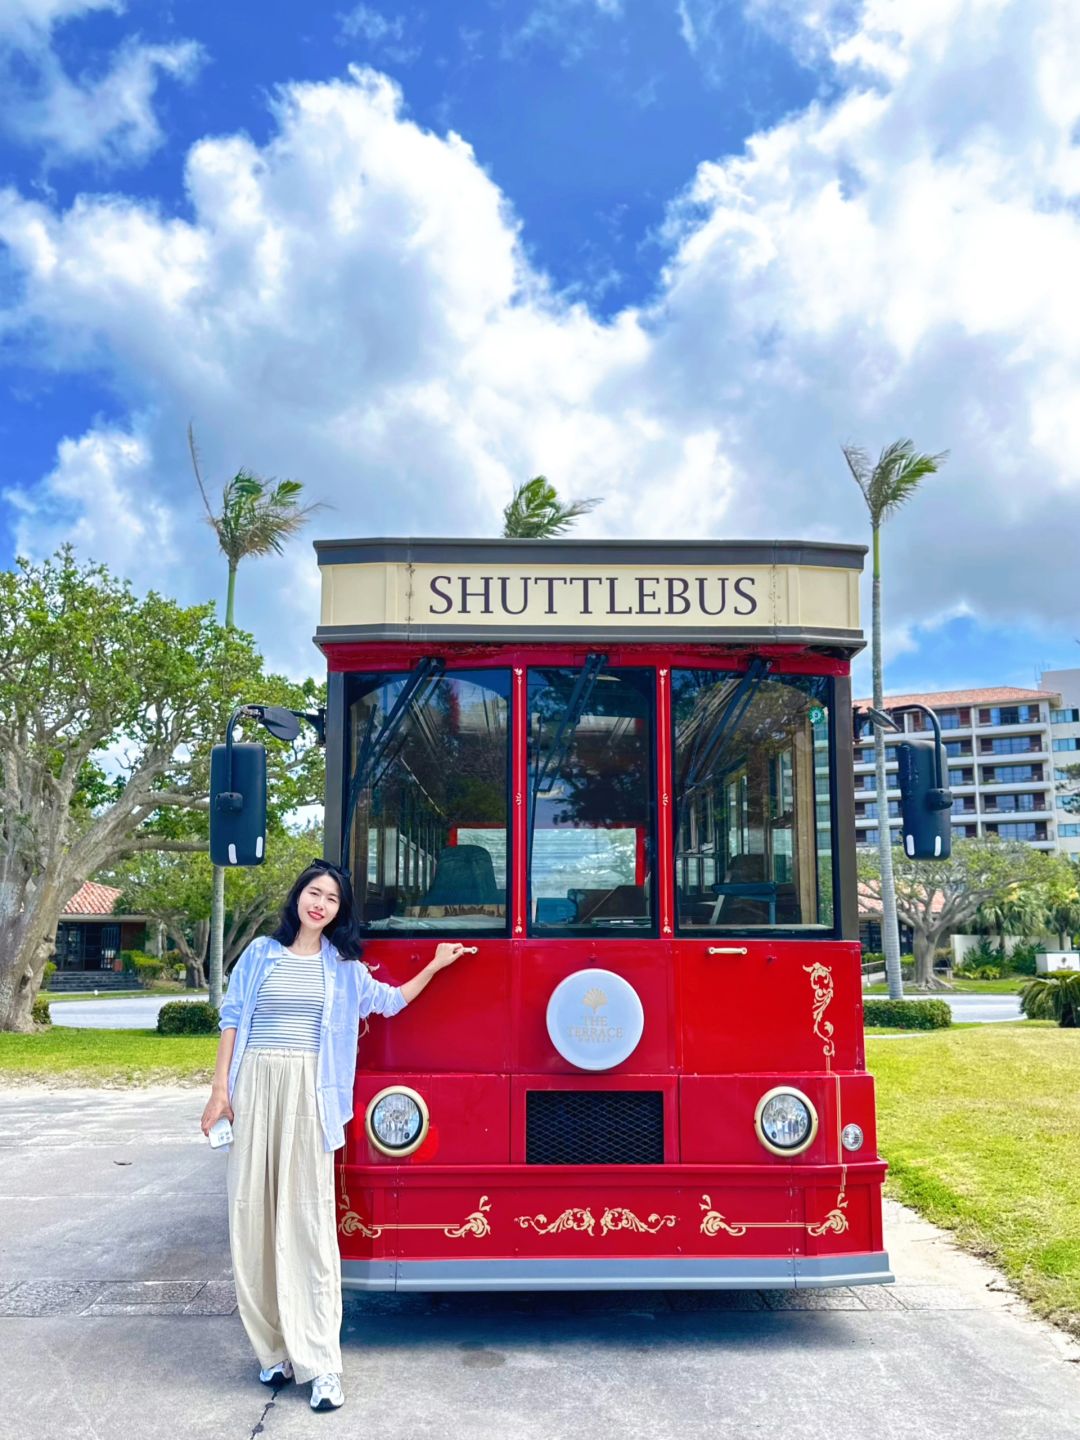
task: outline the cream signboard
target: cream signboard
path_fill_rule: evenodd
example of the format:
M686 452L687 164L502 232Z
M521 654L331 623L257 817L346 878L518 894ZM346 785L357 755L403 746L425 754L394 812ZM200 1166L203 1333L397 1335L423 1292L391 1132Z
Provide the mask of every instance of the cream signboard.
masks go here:
M321 634L329 638L344 631L434 634L444 630L502 633L513 630L544 631L797 631L855 639L859 628L859 571L850 567L807 565L519 564L377 563L327 563L322 570Z

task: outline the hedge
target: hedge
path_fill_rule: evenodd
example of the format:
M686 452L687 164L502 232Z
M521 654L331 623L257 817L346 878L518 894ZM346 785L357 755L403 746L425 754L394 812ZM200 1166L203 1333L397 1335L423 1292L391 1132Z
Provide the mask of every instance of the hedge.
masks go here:
M164 1004L158 1013L157 1033L167 1035L204 1034L216 1032L219 1027L220 1014L217 1008L208 1002L198 1001L175 1001Z
M948 1003L939 999L915 1000L867 999L864 1003L864 1024L869 1027L893 1027L912 1030L929 1030L947 1028L952 1025L952 1013Z

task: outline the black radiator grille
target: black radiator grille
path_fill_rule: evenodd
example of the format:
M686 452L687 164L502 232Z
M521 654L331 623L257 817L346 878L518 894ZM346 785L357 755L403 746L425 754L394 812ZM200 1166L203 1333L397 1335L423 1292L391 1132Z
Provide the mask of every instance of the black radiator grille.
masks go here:
M663 1093L658 1091L587 1091L548 1090L527 1092L526 1163L539 1165L606 1164L640 1165L664 1163Z

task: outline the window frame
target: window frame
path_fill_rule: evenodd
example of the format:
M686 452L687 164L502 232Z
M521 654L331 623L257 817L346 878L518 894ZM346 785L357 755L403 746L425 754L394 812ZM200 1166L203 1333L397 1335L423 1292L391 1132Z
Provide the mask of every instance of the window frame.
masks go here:
M657 671L664 662L646 659L636 663L609 660L599 673L640 672L649 679L648 697L650 732L646 749L647 758L646 799L651 818L645 839L647 854L651 844L652 864L651 871L650 914L648 924L604 924L589 922L573 925L538 925L533 912L532 827L528 806L524 804L522 843L525 863L523 933L530 941L553 940L587 941L593 939L615 940L656 939L660 937L661 875L659 863L660 823L658 750L660 697L657 686ZM533 673L554 670L580 670L583 661L570 659L550 661L530 657L525 661L522 692L523 724L527 748L533 714L530 698L530 680ZM525 787L530 783L529 768L526 762Z
M363 918L364 905L359 874L353 873L356 924L365 942L396 940L414 942L428 938L437 941L476 940L506 941L513 934L512 895L514 864L513 766L514 762L514 704L513 663L509 656L487 665L470 664L465 656L448 655L441 679L502 675L505 679L506 724L505 801L506 868L504 886L504 914L500 925L460 925L445 927L432 920L421 926L374 926ZM405 663L351 670L345 674L343 715L344 731L343 796L348 797L355 761L352 717L355 704L373 689L392 682L406 680L416 665ZM385 826L378 831L379 837L377 866L381 874L385 873ZM356 819L350 842L354 849L357 843ZM344 854L341 862L348 866L353 856ZM456 830L463 828L461 820L456 820L451 827Z
M843 909L842 872L839 842L839 779L838 732L835 676L810 672L786 672L779 668L769 671L763 682L790 683L811 680L823 681L826 691L824 701L828 723L828 787L830 811L830 853L832 892L832 925L701 926L688 928L682 924L680 887L678 877L678 833L675 819L678 805L677 778L677 742L674 696L674 672L686 668L726 675L745 673L746 665L697 661L692 665L672 663L668 698L669 714L668 761L672 784L671 823L669 833L673 938L679 942L725 939L785 939L815 941L842 938ZM813 800L815 854L817 854L818 798L815 791ZM865 843L861 836L856 835L854 846ZM857 754L857 737L853 737L853 749ZM851 773L850 756L847 760L847 773Z

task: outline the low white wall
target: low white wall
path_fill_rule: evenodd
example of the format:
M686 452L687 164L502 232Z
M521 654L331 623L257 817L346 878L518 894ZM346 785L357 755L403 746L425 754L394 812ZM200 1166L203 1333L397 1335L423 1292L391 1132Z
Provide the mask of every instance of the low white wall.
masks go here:
M970 953L978 948L981 943L988 942L993 949L998 949L999 939L995 936L984 936L960 934L954 934L951 938L954 967L961 965ZM1006 935L1004 939L1005 955L1010 955L1019 945L1033 943L1040 948L1047 948L1052 942L1045 936L1027 937Z

